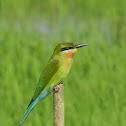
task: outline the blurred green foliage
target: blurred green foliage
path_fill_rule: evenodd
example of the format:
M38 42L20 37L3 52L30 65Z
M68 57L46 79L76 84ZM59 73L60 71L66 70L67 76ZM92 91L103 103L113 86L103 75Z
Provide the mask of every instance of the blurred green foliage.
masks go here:
M65 87L65 126L126 126L126 83L125 79L126 75L126 35L125 37L126 29L126 15L125 11L126 5L126 1L122 0L119 1L115 0L108 0L104 1L96 0L91 0L85 1L81 0L75 1L67 0L62 0L58 1L54 0L51 1L47 0L20 0L3 0L5 1L0 0L0 86L0 126L11 126L18 125L32 96L41 72L44 67L47 63L55 47L59 42L70 41L74 42L75 44L84 43L92 43L92 45L78 50L74 57L74 62L71 70L68 76L64 81ZM24 123L24 126L42 125L45 126L53 126L53 103L52 94L37 105L31 113Z

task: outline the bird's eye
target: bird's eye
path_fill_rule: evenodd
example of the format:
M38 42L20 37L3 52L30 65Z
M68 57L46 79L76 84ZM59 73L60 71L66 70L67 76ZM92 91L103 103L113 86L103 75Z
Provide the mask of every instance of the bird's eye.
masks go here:
M61 51L63 51L71 49L71 47L64 47L66 48L62 48Z
M71 48L69 47L64 48L67 50Z

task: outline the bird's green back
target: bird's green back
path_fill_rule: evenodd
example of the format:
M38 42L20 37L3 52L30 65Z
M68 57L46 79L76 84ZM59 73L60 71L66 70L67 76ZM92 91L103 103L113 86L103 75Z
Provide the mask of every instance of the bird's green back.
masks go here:
M52 61L51 59L45 68L41 75L38 83L34 94L33 96L33 100L36 99L36 98L46 86L53 76L57 71L59 67L58 60L56 59L52 59Z

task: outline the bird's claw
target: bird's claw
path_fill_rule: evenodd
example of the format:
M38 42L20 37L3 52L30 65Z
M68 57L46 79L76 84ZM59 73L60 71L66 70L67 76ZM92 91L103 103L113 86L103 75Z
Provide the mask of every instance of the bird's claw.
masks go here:
M57 86L53 88L53 90L56 94L59 90L59 86L58 88Z
M61 84L63 84L63 82L58 83Z

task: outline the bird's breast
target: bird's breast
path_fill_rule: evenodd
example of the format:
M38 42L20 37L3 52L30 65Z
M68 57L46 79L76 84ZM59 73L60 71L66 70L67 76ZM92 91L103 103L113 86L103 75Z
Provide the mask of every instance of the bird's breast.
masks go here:
M68 74L72 64L73 60L71 59L72 60L68 59L70 60L67 59L65 60L60 60L59 65L59 67L57 71L54 75L49 82L49 85L53 86L52 87L56 85L62 81L67 75Z
M71 67L73 60L73 58L66 58L66 59L61 61L60 64L60 69L59 67L61 74L66 75L67 75Z

